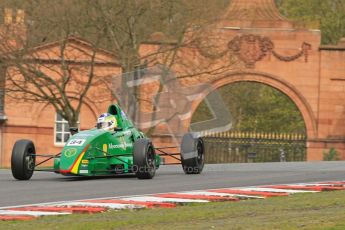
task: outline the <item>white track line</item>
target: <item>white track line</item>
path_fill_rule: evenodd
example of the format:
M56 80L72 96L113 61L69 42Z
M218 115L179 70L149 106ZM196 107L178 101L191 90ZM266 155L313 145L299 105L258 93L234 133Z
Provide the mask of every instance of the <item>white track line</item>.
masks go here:
M283 189L268 188L262 187L258 187L254 188L254 187L252 188L240 188L237 190L246 191L254 191L263 192L284 193L292 193L290 194L299 193L312 193L319 192L319 191L301 190Z
M5 215L14 216L18 215L33 216L37 217L40 216L58 215L67 215L72 213L70 212L52 212L34 211L25 211L7 210L0 210L0 215Z
M101 207L113 209L133 209L144 208L146 207L142 205L126 204L107 203L103 203L85 202L64 202L62 203L56 204L53 206L58 207L65 207L63 206L71 207L75 206L92 207Z
M297 184L287 184L287 186L332 186L341 187L345 187L345 185L337 184L326 183L322 184L310 183L299 183Z
M182 203L206 203L210 201L206 200L196 199L191 199L173 198L166 198L150 196L140 196L138 197L133 197L121 198L121 200L134 201L139 201L156 202L165 202Z
M202 191L192 191L188 192L179 192L174 194L183 194L198 195L202 195L220 197L227 197L244 198L262 199L265 197L259 196L246 195L236 194L232 194L216 192Z

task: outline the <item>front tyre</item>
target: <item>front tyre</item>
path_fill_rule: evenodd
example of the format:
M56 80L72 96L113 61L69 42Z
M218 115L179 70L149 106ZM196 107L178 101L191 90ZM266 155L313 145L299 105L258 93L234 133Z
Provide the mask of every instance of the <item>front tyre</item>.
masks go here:
M155 164L155 153L154 148L152 144L148 139L144 138L140 139L139 139L134 142L133 159L133 171L135 172L138 179L151 179L154 177L156 169Z
M35 147L32 141L28 140L18 140L14 145L12 152L11 163L11 168L13 177L19 180L28 180L32 177L35 167Z
M181 146L181 162L183 169L186 174L199 174L202 172L204 165L204 144L203 140L199 137L194 137L193 133L188 133L183 136Z

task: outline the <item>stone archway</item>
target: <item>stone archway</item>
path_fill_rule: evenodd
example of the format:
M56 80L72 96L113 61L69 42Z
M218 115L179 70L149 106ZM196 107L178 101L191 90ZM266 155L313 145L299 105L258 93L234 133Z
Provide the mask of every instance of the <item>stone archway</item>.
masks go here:
M209 82L213 89L217 89L223 86L234 83L239 82L255 82L264 84L274 88L278 90L286 95L293 101L300 112L305 124L307 137L307 160L314 158L311 150L308 145L309 141L310 140L315 138L317 134L317 130L316 119L310 105L301 93L290 83L277 76L265 73L257 72L252 72L248 71L246 72L240 71L242 72L232 72L219 77L214 80ZM208 95L209 91L203 93L204 97L202 99L195 101L192 107L194 113L199 105L205 98Z
M286 95L295 103L301 114L305 123L307 136L308 139L314 139L317 135L316 119L310 105L301 93L290 83L277 76L272 75L267 73L244 71L239 72L231 72L219 77L214 80L209 82L214 90L228 84L245 81L250 82L256 82L264 84L272 87L280 91ZM192 115L199 105L204 99L210 91L208 91L203 93L204 97L199 100L195 101L192 107Z
M203 97L193 103L192 110L193 115L199 105L211 91L219 88L226 85L238 82L255 82L267 85L276 89L283 93L287 96L293 101L300 112L305 124L307 137L307 160L315 159L315 155L310 147L310 141L317 137L317 121L310 105L300 91L294 86L290 83L277 76L270 74L261 72L243 71L234 71L220 76L213 80L208 82L211 86L211 89L206 91L202 93ZM189 127L191 121L192 115L186 126Z

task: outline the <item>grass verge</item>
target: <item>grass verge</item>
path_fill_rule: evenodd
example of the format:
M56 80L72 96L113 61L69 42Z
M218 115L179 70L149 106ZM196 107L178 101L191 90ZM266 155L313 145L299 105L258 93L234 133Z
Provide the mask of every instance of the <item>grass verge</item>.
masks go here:
M272 229L331 229L336 230L345 229L345 191L339 191L337 192L327 192L311 194L300 194L287 197L283 197L271 198L263 200L249 200L238 202L225 202L188 205L170 209L163 209L159 208L155 209L112 211L99 214L87 215L88 214L79 215L77 214L65 216L44 217L28 221L7 221L0 222L0 229L4 230L11 229L33 229L37 230L46 229L62 229L66 230L71 229L81 230L108 229L263 229L267 230Z

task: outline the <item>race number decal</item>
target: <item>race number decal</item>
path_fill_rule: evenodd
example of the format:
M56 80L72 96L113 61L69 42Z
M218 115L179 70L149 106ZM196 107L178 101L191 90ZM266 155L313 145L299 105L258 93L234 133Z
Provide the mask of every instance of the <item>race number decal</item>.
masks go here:
M84 144L85 140L86 139L74 139L70 141L69 141L67 145L68 146L82 146Z

